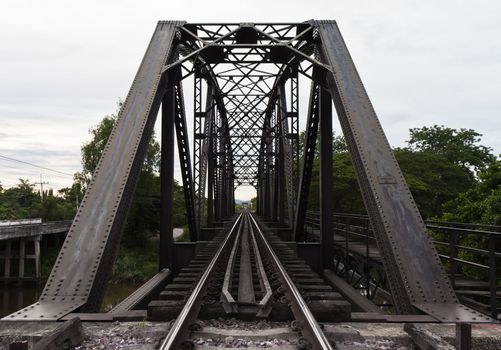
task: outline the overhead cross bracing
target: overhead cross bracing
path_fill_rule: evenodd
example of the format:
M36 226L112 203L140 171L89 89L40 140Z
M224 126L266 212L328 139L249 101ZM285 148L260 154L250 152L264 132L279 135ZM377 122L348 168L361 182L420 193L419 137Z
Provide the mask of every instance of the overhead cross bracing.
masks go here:
M335 21L310 21L302 23L265 23L197 24L163 21L158 24L102 156L39 302L12 315L8 319L58 319L73 311L94 311L99 308L118 248L123 227L160 106L162 111L160 268L171 268L173 256L172 227L172 181L174 165L174 129L176 135L190 237L193 242L202 238L202 229L231 218L235 211L235 188L246 183L257 188L257 214L287 228L290 233L288 240L304 241L304 221L317 143L319 139L320 217L321 243L317 256L327 269L333 264L332 187L332 105L333 101L348 148L389 282L394 306L399 313L424 312L441 321L481 320L481 316L459 304L434 248L427 235L426 229ZM299 159L299 77L300 73L311 80L303 156ZM183 89L192 88L181 81L192 74L194 96L193 159L191 155Z
M259 162L258 162L261 145L260 139L263 135L266 118L270 118L275 111L277 97L276 88L280 81L290 76L297 77L299 71L308 74L314 63L321 64L312 57L313 49L306 39L312 35L313 27L307 24L228 24L220 25L191 24L181 27L181 36L186 36L180 52L183 56L177 64L182 64L182 70L187 75L193 73L196 65L204 65L202 69L210 73L211 81L224 107L229 130L227 135L221 136L229 138L233 157L233 178L235 187L244 184L257 185ZM295 104L297 97L297 81L290 89L292 111L297 111ZM291 54L298 52L308 58L300 68L296 57ZM297 118L291 125L290 135L297 137ZM165 67L171 70L176 64ZM195 161L199 155L195 150Z

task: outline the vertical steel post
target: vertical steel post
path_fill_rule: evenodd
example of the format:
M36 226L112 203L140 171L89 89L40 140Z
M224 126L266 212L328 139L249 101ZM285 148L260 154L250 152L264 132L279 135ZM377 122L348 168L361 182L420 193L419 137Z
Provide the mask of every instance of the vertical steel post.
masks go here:
M215 144L215 126L216 120L217 110L214 110L214 118L209 135L209 144L207 164L208 173L207 184L208 189L207 208L207 227L213 227L214 223L214 185L217 181L215 170L214 148Z
M204 193L201 193L202 171L201 172L202 162L202 145L204 136L203 131L204 120L206 123L206 113L202 111L202 78L197 74L195 74L194 83L194 129L193 140L193 183L194 187L193 190L195 198L195 218L197 230L199 230L201 225L201 219L202 215L201 211L202 207L201 203Z
M191 157L190 153L187 126L185 112L183 92L182 84L179 82L176 86L175 91L176 111L174 120L176 132L180 164L183 183L183 189L186 208L186 211L190 233L190 240L193 242L198 240L198 231L195 206L195 200L191 162Z
M299 186L299 175L300 177L299 168L299 84L297 68L296 66L295 70L295 74L290 78L291 86L291 105L290 112L286 115L288 115L290 127L290 131L287 136L290 140L292 152L293 179L293 195L297 194L297 190ZM294 209L297 204L296 202L297 198L294 198Z
M231 184L230 191L231 189L231 214L234 215L235 213L235 190L234 181L234 177L232 176L230 184Z
M230 165L231 163L230 155L228 154L227 153L227 158L228 174L226 187L227 189L227 199L228 197L227 204L227 215L229 218L232 214L233 202L233 192L234 194L233 185L234 181L233 180L233 175L232 170ZM229 151L229 145L228 147L228 153Z
M283 226L285 223L285 202L286 198L285 187L285 171L284 150L283 143L277 137L278 151L278 163L277 169L278 179L277 183L278 191L278 195L277 199L278 203L278 211L277 213L279 226ZM279 138L281 134L279 130ZM279 126L280 129L280 123Z
M279 163L278 156L274 157L274 159L275 164L273 174L273 200L272 221L274 222L278 222L279 218L278 214L279 210L279 181L280 183L278 164Z
M333 198L332 183L332 102L330 93L326 90L320 87L319 101L320 127L320 220L320 224L323 268L331 267L333 261L333 207L332 202Z
M257 215L261 215L261 210L260 212L261 204L261 197L262 199L261 192L261 180L258 179L257 182L257 186L256 190L257 194L256 203L256 211Z
M222 219L226 218L227 214L226 209L226 204L228 199L227 197L227 193L226 189L227 177L226 162L225 147L223 143L221 152L222 151L223 152L221 164L221 192L220 205L221 209L220 213L221 215L221 219Z
M214 127L213 144L213 149L214 159L213 157L214 165L214 213L215 221L220 222L221 220L221 209L220 205L221 197L221 188L220 184L221 178L221 161L220 154L221 150L220 141L220 122L221 116L219 112L215 121Z
M293 148L292 146L294 142L289 141L289 131L288 118L295 113L289 114L287 110L287 99L284 85L280 85L278 88L278 100L277 119L281 126L281 142L283 146L284 168L284 178L286 190L287 200L288 223L291 230L294 230L294 226L295 222L294 217L294 212L295 206L293 168ZM294 122L292 117L292 125Z
M272 208L273 202L272 204L273 196L272 197L273 189L273 173L272 166L273 168L272 159L273 155L272 134L272 129L270 124L267 130L267 144L266 163L267 171L266 173L267 177L266 184L267 182L266 190L266 194L267 210L266 214L268 219L272 220Z
M496 320L498 316L497 307L497 276L496 253L496 237L494 234L490 234L489 237L489 267L490 265L489 274L490 302L491 316Z
M173 205L173 187L174 165L174 129L175 107L175 95L174 88L170 88L164 95L162 102L161 142L160 189L160 195L161 199L160 208L159 266L159 270L166 268L170 268L172 263L173 233L172 211Z
M273 115L272 128L274 137L272 142L274 149L274 154L273 161L274 159L273 176L273 199L272 222L278 222L279 218L279 210L280 202L279 204L280 188L280 176L279 165L280 159L283 155L280 151L280 146L279 148L280 140L280 128L276 112Z
M312 83L310 93L309 109L307 118L303 154L303 161L301 175L298 188L297 202L295 215L294 236L296 241L304 241L304 228L306 213L309 191L311 179L317 136L319 120L318 103L319 88L314 81Z
M452 287L455 288L456 280L455 282L456 275L458 268L456 260L458 255L457 242L458 244L458 233L454 231L450 233L449 238L449 245L450 267L450 279Z

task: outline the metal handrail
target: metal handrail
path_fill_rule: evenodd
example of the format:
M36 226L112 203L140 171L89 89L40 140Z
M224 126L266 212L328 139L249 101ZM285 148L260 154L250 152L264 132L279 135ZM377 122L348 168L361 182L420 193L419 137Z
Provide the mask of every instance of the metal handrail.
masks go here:
M465 265L472 266L470 267L475 267L480 269L489 270L490 268L489 266L473 262L458 258L454 258L443 254L437 254L441 257L445 259L450 260L455 262L459 262Z
M493 317L497 318L497 292L499 288L498 284L500 279L498 266L501 253L496 248L501 239L501 226L477 224L471 224L431 220L425 222L426 228L431 232L444 235L444 239L433 239L433 243L438 249L439 256L449 263L448 268L451 282L454 287L458 272L467 272L466 268L476 269L482 275L472 277L473 280L485 281L489 283L490 296L489 307ZM335 243L337 248L348 254L350 248L349 241L364 242L365 238L367 260L369 260L369 247L376 238L370 226L370 221L367 215L355 214L333 213L334 221L334 231L343 236L344 240L337 239ZM309 211L305 226L305 232L309 231L307 226L314 227L313 233L319 229L320 224L319 212ZM484 247L477 247L465 245L461 240L468 235L475 235L479 239L484 238ZM462 257L461 252L468 252L475 255L475 259ZM488 276L480 277L487 272Z
M182 339L184 333L188 331L187 328L190 323L196 318L200 307L200 302L203 295L203 292L208 283L209 277L212 273L214 268L222 255L223 252L234 233L235 229L242 218L242 213L237 218L230 231L223 242L220 246L209 264L202 275L199 281L193 290L188 300L169 331L160 348L161 350L174 349Z
M454 246L459 249L482 255L486 257L490 256L491 252L488 250L478 248L470 247L458 244ZM450 242L445 242L434 240L432 240L433 243L439 246L449 247L450 246ZM494 252L494 256L497 258L501 258L501 252Z
M451 221L426 220L426 223L431 224L444 224L453 225L457 227L466 226L464 227L477 228L482 228L485 230L492 229L493 231L491 232L501 232L501 226L497 225L480 224L472 223L466 223Z
M448 231L452 231L470 234L475 234L492 235L497 236L501 238L501 232L478 230L463 228L447 226L440 226L428 224L426 224L426 227L430 229L436 229Z

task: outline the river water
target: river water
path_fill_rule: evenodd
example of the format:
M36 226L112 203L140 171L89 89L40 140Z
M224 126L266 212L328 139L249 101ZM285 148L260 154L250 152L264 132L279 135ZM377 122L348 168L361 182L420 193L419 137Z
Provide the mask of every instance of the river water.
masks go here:
M5 284L0 284L0 318L25 307L37 301L43 289L43 285L30 282L31 283L25 282L22 285L13 283ZM123 283L110 285L106 292L101 311L106 312L116 305L135 290L139 287L139 285Z
M43 289L44 284L31 282L15 283L4 283L0 282L0 318L19 310L37 301ZM129 295L141 285L137 284L124 283L120 284L110 284L105 295L101 309L102 313L108 311ZM183 234L183 228L174 228L173 233L174 240Z
M0 284L0 318L14 312L36 301L41 293L42 287L34 283L23 283L22 285L18 285L11 283L7 284Z

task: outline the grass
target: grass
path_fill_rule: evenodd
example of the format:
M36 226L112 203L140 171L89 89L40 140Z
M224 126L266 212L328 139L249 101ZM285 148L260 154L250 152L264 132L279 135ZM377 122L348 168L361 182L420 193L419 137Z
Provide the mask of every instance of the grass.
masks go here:
M114 284L123 283L130 283L135 284L142 283L146 281L158 272L158 247L157 242L152 241L148 241L144 247L122 247L113 268L110 283Z
M50 247L43 251L42 251L40 263L41 265L41 279L45 284L45 282L48 278L52 270L52 268L57 258L60 249L55 247Z
M133 247L121 246L119 253L112 270L112 274L109 283L114 284L122 284L127 283L134 284L140 284L145 282L158 272L159 251L158 250L158 239L152 238L140 247ZM50 273L58 255L59 249L55 248L50 248L43 252L41 264L42 281L46 281ZM190 242L189 230L186 226L182 235L177 238L176 242Z

